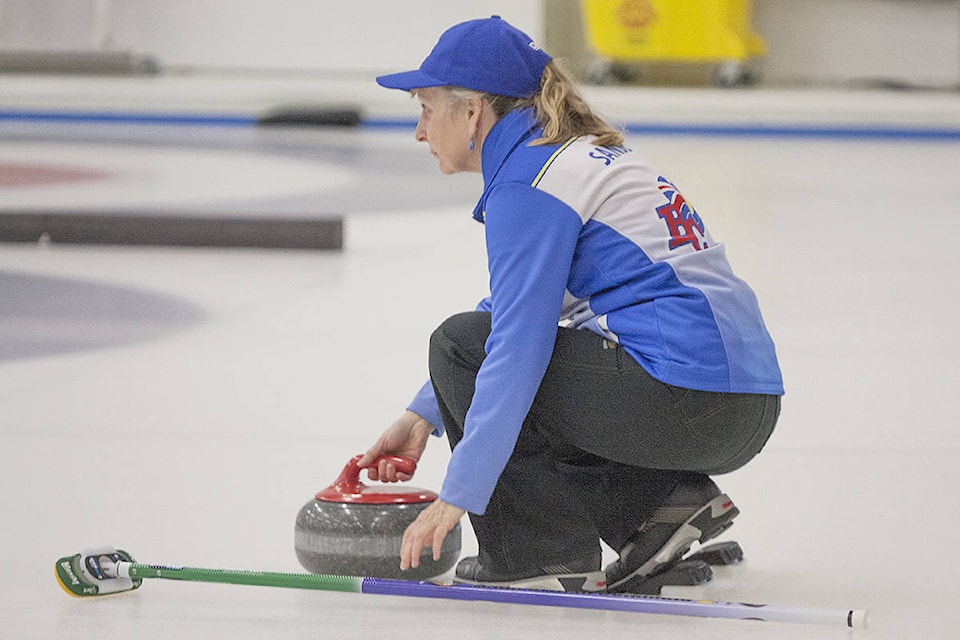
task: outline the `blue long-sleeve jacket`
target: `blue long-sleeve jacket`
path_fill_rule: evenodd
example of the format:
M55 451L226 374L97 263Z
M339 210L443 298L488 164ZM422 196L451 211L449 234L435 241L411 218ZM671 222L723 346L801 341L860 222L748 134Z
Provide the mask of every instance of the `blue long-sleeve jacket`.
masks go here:
M492 327L462 439L453 452L440 493L444 501L482 515L512 450L549 362L559 324L592 331L622 345L654 378L675 386L708 391L783 394L783 386L774 345L764 325L754 293L732 272L721 243L715 242L698 214L675 187L630 149L596 147L587 135L554 146L529 146L542 132L530 111L514 111L497 123L482 144L484 190L473 216L485 224L491 295L478 307L492 314ZM436 399L428 382L408 407L442 431Z

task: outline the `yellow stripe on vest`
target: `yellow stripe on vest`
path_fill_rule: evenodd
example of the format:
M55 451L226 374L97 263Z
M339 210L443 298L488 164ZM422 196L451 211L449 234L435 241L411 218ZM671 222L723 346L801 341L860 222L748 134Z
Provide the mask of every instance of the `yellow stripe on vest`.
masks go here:
M562 151L578 139L578 136L570 139L560 146L551 156L543 166L530 186L536 187L549 168Z

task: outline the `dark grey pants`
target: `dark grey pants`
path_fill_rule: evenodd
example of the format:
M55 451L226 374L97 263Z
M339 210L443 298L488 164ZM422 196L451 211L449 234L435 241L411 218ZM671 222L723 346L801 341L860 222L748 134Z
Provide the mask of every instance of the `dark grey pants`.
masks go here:
M470 515L484 565L495 572L510 573L584 557L598 552L600 538L617 551L688 474L721 474L740 468L761 450L775 427L780 407L779 396L702 392L673 387L655 380L622 348L589 331L559 328L554 353L517 443L484 515ZM490 314L470 311L447 319L432 335L430 345L430 372L451 448L459 443L490 328Z

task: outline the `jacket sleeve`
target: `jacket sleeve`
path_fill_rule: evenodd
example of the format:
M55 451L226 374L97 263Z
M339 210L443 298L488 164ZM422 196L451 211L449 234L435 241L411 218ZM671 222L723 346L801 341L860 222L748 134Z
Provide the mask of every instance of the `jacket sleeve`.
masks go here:
M495 187L487 196L485 204L485 223L490 282L492 331L486 343L486 357L478 373L473 400L466 418L464 437L453 452L440 494L443 500L473 513L482 514L516 443L517 438L551 358L570 267L582 224L578 214L554 197L523 184L509 183Z
M414 412L433 426L433 435L441 437L444 433L444 426L432 384L431 380L427 380L427 382L423 385L407 407L408 410Z

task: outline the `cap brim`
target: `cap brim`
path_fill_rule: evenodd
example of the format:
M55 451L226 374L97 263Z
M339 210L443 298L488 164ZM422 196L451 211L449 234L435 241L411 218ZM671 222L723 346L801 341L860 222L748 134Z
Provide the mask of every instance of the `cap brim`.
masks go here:
M447 85L448 83L428 75L419 70L383 75L376 78L377 83L386 88L409 91L414 89Z

